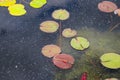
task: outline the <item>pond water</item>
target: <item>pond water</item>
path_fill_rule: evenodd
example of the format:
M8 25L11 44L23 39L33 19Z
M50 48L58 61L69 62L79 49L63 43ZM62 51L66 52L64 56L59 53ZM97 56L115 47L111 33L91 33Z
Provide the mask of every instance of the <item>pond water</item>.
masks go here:
M26 8L27 12L24 16L16 17L10 15L5 7L0 7L0 61L0 80L80 80L80 78L83 72L87 72L88 78L87 80L105 80L103 79L114 77L120 79L120 69L110 69L105 67L101 65L99 59L102 54L112 52L120 54L120 24L119 26L120 21L120 17L116 15L113 13L106 13L99 11L98 7L97 6L99 2L104 1L102 0L68 0L70 1L64 0L48 0L48 3L43 7L39 9L36 9L32 8L27 4L22 1L18 1L18 3L20 2L24 4ZM47 20L54 20L51 16L52 12L58 9L66 9L70 14L70 15L69 19L62 21L61 22L61 30L65 29L66 28L70 28L74 29L78 32L76 36L81 36L86 38L88 39L90 43L90 47L89 48L82 51L76 50L71 47L69 43L70 43L71 38L65 38L60 36L59 29L57 32L53 33L45 33L39 30L39 24ZM72 68L67 70L63 70L56 67L52 62L52 58L48 58L42 55L41 50L43 46L47 45L48 44L52 44L61 45L62 52L65 53L72 55L75 59L75 62ZM120 1L118 0L108 0L114 2L119 8L120 6ZM114 29L112 30L110 29L115 26L118 26ZM59 20L55 20L56 22L60 22Z

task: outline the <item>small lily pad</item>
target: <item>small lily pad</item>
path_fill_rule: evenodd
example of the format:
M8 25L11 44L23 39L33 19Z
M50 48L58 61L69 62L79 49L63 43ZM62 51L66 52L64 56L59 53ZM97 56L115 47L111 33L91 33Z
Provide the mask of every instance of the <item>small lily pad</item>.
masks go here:
M60 53L61 51L60 47L56 45L51 44L49 45L45 45L42 49L41 51L43 55L49 58L50 58Z
M16 3L16 0L0 0L0 6L4 6L7 7L12 5Z
M111 69L116 69L120 68L120 55L115 53L106 53L104 54L100 57L101 63L103 66Z
M47 2L47 0L33 0L30 2L30 6L34 8L40 8L44 6Z
M120 16L120 9L116 9L114 12L114 14L118 14L116 15Z
M45 21L41 23L40 26L40 30L47 33L52 33L57 31L59 27L59 24L57 22L53 21Z
M89 47L89 41L86 39L82 37L76 37L72 39L70 43L73 48L79 50L83 50Z
M9 13L14 16L21 16L26 14L26 10L24 9L24 5L20 4L15 4L13 5L8 7Z
M70 15L68 11L64 9L57 9L59 10L55 10L52 14L52 17L55 19L61 20L65 20L69 18Z
M67 28L63 30L62 35L67 38L74 37L76 34L77 36L77 31L75 30L70 29L72 28Z

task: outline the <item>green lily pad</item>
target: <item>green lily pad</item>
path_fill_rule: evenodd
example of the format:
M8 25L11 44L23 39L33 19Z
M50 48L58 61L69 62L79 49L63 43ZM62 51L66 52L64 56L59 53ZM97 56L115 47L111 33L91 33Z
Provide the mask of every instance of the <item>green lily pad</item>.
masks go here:
M120 55L115 53L108 53L104 54L100 57L101 63L103 66L111 69L116 69L120 68Z
M34 8L40 8L44 6L47 2L46 0L33 0L30 2L30 6Z
M89 41L86 39L82 37L75 37L77 38L73 38L70 43L73 48L79 50L83 50L89 47Z

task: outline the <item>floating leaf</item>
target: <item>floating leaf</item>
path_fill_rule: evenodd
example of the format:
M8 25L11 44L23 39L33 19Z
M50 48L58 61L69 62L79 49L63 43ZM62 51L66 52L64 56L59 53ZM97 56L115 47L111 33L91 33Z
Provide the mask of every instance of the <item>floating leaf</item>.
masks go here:
M110 12L114 12L114 10L116 10L118 8L116 4L110 1L103 1L98 4L98 8L100 11L109 13Z
M59 27L59 24L57 22L53 21L45 21L41 23L40 26L40 30L47 33L52 33L57 31Z
M26 10L24 9L24 5L20 4L15 4L13 5L8 7L9 13L14 16L21 16L25 14L26 14Z
M52 17L55 19L61 20L65 20L69 18L70 15L68 11L64 9L58 9L60 10L56 10L52 13Z
M16 0L0 0L0 6L4 6L7 7L12 5L16 3Z
M53 63L58 67L62 69L67 69L71 68L74 63L75 60L74 59L71 55L67 54L62 54L64 53L60 54L59 54L53 57Z
M104 79L107 80L120 80L116 78L106 78L108 79Z
M67 28L63 30L62 35L67 38L74 37L76 34L77 36L77 31L75 30L70 29L72 28Z
M30 2L30 6L34 8L40 8L44 6L47 2L47 0L33 0Z
M61 51L60 47L56 45L50 44L51 45L47 45L43 47L41 52L42 52L43 55L49 58L50 58L60 53Z
M116 69L120 68L120 55L115 53L105 53L107 54L103 54L100 58L101 62L102 65L108 68L112 69Z
M83 50L89 47L89 41L86 39L82 37L75 37L77 38L73 38L70 43L73 48L79 50Z
M114 12L114 14L118 14L119 17L120 15L120 9L116 9Z

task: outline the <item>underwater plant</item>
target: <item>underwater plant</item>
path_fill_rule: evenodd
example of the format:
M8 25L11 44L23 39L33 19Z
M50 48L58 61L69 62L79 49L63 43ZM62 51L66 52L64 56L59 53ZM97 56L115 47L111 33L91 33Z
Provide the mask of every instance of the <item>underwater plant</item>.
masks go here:
M54 80L81 80L81 78L84 72L88 73L87 74L87 80L105 80L105 79L113 77L116 78L120 79L120 69L111 69L103 66L101 63L100 57L105 53L110 52L112 52L120 54L119 52L120 50L119 45L120 47L120 39L119 41L120 31L119 33L113 32L101 32L95 29L86 27L81 27L83 28L77 29L78 34L76 35L79 36L83 36L87 38L89 40L90 44L89 48L85 50L81 51L76 50L71 47L70 43L70 39L63 38L62 47L61 47L63 52L64 51L65 53L69 53L71 55L75 58L75 62L72 68L68 70L64 70L56 69L56 73L54 74L56 74Z

